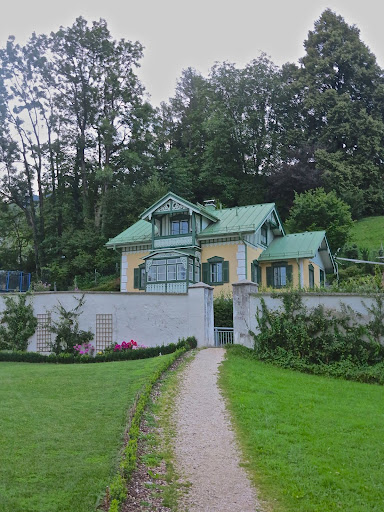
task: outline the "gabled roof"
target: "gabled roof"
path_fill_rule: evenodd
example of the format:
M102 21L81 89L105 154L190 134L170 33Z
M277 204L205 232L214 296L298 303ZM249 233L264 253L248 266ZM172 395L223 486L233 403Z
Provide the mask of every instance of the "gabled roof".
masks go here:
M213 211L203 206L198 204L194 204L184 199L172 192L169 192L165 195L150 207L143 212L140 217L144 220L151 217L151 216L162 204L166 203L170 199L182 205L187 209L193 211L202 215L213 221L217 221L216 211L214 209Z
M152 224L144 219L149 217L163 204L170 200L176 201L178 203L195 212L204 216L213 222L197 235L198 239L206 239L221 236L227 236L233 234L240 234L253 233L262 226L268 217L274 212L280 229L284 234L284 229L276 211L274 203L269 203L213 210L200 205L195 205L171 192L170 192L141 214L142 219L137 222L123 232L107 242L106 246L110 248L119 247L126 245L151 243L152 237Z
M214 211L215 216L218 218L218 222L210 225L201 232L197 237L200 239L215 237L221 235L227 235L233 233L251 233L261 227L270 214L275 210L275 203L264 203L266 204L261 204L238 207L219 209ZM281 222L279 221L282 229L283 229Z
M115 237L111 239L106 243L106 247L112 248L115 246L120 246L128 244L140 244L151 243L152 237L152 224L144 220L140 220L134 224L124 231Z
M301 258L314 258L318 250L323 250L327 252L329 259L328 268L333 268L333 261L326 238L326 231L314 231L312 232L297 233L275 238L267 248L262 253L258 259L258 261L272 261Z

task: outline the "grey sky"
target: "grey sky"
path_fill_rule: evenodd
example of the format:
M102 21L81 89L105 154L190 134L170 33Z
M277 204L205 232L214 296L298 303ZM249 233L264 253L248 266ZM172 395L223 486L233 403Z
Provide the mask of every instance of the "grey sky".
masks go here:
M384 68L384 31L382 27L384 11L384 4L375 0L328 0L274 0L267 1L253 0L124 0L67 0L61 3L45 0L21 0L3 4L0 22L0 45L4 45L9 34L15 35L18 42L24 43L33 32L48 33L58 29L60 25L69 26L80 15L91 21L105 18L113 37L139 41L146 47L139 75L151 97L152 104L157 105L174 94L176 82L184 68L193 67L205 75L214 62L227 60L241 66L258 56L262 50L278 65L288 62L296 62L304 54L303 41L324 9L328 7L344 17L349 24L356 24L361 31L361 38L376 56L380 65Z

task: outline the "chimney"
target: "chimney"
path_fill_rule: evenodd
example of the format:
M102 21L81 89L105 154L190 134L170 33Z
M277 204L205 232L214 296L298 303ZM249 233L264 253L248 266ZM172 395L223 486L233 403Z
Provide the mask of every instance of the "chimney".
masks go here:
M204 200L204 207L208 209L209 210L216 210L216 206L215 201L216 203L215 199Z

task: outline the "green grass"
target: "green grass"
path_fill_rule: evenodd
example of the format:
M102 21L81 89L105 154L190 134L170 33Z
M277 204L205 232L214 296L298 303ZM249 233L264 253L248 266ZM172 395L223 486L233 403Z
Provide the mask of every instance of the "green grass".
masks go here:
M0 363L0 451L1 455L0 474L0 512L88 512L95 509L116 471L128 412L138 392L169 355L151 359L87 365L54 365L11 363Z
M227 351L228 358L221 367L220 384L228 401L251 476L264 499L271 503L273 511L296 512L383 512L384 505L384 387L369 385L303 374L279 368L245 357L245 352L235 348Z
M377 216L375 217L367 217L355 222L351 230L351 243L355 243L362 248L367 248L370 250L379 251L382 242L384 245L384 216Z

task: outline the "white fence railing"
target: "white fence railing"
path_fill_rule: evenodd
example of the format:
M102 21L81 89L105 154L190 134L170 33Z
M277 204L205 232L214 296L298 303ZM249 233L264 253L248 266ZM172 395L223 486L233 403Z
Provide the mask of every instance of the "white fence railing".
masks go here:
M233 344L233 340L234 336L233 337L234 330L233 328L223 327L214 327L214 334L215 346L221 346L229 344Z

